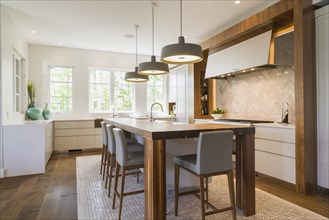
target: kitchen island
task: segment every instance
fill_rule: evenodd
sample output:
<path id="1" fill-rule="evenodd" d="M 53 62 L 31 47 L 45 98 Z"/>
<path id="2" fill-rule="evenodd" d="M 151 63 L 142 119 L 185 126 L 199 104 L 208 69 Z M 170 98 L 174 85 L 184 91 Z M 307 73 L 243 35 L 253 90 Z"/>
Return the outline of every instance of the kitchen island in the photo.
<path id="1" fill-rule="evenodd" d="M 241 208 L 245 216 L 255 215 L 255 128 L 250 126 L 240 125 L 208 124 L 184 124 L 172 122 L 160 121 L 151 122 L 147 120 L 138 120 L 125 118 L 104 119 L 105 122 L 114 126 L 143 137 L 145 146 L 145 160 L 144 171 L 145 175 L 144 179 L 145 195 L 145 202 L 144 219 L 166 219 L 166 146 L 166 140 L 170 139 L 198 137 L 200 132 L 219 130 L 232 130 L 236 136 L 236 199 L 237 207 Z"/>

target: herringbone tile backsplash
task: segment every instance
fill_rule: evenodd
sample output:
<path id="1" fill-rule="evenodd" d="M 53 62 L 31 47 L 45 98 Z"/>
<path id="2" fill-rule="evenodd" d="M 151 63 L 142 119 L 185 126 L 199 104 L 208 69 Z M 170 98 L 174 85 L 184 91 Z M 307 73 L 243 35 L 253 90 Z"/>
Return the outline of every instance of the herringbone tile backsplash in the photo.
<path id="1" fill-rule="evenodd" d="M 295 123 L 295 114 L 294 69 L 290 67 L 276 67 L 278 68 L 267 70 L 262 70 L 255 72 L 228 78 L 227 80 L 217 80 L 217 107 L 223 108 L 227 110 L 226 117 L 237 118 L 248 118 L 281 121 L 281 110 L 284 102 L 289 102 L 289 123 Z"/>

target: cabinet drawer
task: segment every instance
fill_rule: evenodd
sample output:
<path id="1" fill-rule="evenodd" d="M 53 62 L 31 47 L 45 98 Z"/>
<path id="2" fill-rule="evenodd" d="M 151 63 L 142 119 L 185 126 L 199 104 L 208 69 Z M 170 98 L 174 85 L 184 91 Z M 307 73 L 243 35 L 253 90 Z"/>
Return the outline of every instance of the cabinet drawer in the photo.
<path id="1" fill-rule="evenodd" d="M 54 150 L 56 151 L 60 151 L 73 149 L 77 149 L 77 138 L 76 136 L 74 137 L 55 137 L 54 140 Z"/>
<path id="2" fill-rule="evenodd" d="M 94 128 L 95 124 L 94 120 L 90 120 L 92 121 L 78 121 L 77 124 L 78 128 Z"/>
<path id="3" fill-rule="evenodd" d="M 295 159 L 264 152 L 261 152 L 256 150 L 255 153 L 255 167 L 256 171 L 276 178 L 295 184 L 295 175 L 296 177 L 295 168 Z"/>
<path id="4" fill-rule="evenodd" d="M 78 149 L 94 148 L 95 146 L 94 136 L 78 136 Z"/>
<path id="5" fill-rule="evenodd" d="M 76 136 L 77 134 L 77 129 L 59 129 L 54 131 L 54 136 L 57 137 L 72 136 Z"/>
<path id="6" fill-rule="evenodd" d="M 95 135 L 102 135 L 102 128 L 95 128 Z"/>
<path id="7" fill-rule="evenodd" d="M 261 139 L 255 138 L 255 149 L 271 153 L 273 153 L 290 157 L 295 158 L 295 144 L 283 142 L 274 141 Z"/>
<path id="8" fill-rule="evenodd" d="M 255 137 L 258 138 L 262 138 L 272 140 L 287 142 L 291 143 L 295 143 L 295 129 L 280 128 L 268 127 L 259 127 L 255 126 L 256 130 Z"/>
<path id="9" fill-rule="evenodd" d="M 54 128 L 57 129 L 73 128 L 77 128 L 77 121 L 60 121 L 58 122 L 54 122 Z"/>
<path id="10" fill-rule="evenodd" d="M 79 131 L 77 132 L 78 136 L 83 135 L 94 135 L 94 128 L 80 128 L 76 131 Z"/>

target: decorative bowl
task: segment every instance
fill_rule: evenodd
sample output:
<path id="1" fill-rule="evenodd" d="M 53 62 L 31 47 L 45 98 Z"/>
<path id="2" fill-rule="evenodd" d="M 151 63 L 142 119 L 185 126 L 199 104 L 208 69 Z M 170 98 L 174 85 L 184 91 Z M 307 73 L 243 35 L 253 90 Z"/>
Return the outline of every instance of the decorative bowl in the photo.
<path id="1" fill-rule="evenodd" d="M 219 119 L 220 118 L 225 114 L 211 114 L 211 116 L 215 119 Z"/>

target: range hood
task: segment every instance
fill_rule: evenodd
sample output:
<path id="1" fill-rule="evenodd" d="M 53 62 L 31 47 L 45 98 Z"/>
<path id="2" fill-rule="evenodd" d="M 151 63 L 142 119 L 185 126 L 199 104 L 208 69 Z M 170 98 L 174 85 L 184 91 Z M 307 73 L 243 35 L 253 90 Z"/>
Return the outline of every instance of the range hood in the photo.
<path id="1" fill-rule="evenodd" d="M 272 31 L 268 31 L 264 33 L 232 46 L 213 54 L 209 55 L 205 74 L 205 78 L 216 78 L 218 79 L 236 75 L 263 69 L 274 68 L 279 65 L 289 66 L 293 66 L 293 33 L 291 29 L 288 33 L 286 32 L 277 36 L 272 36 Z"/>

